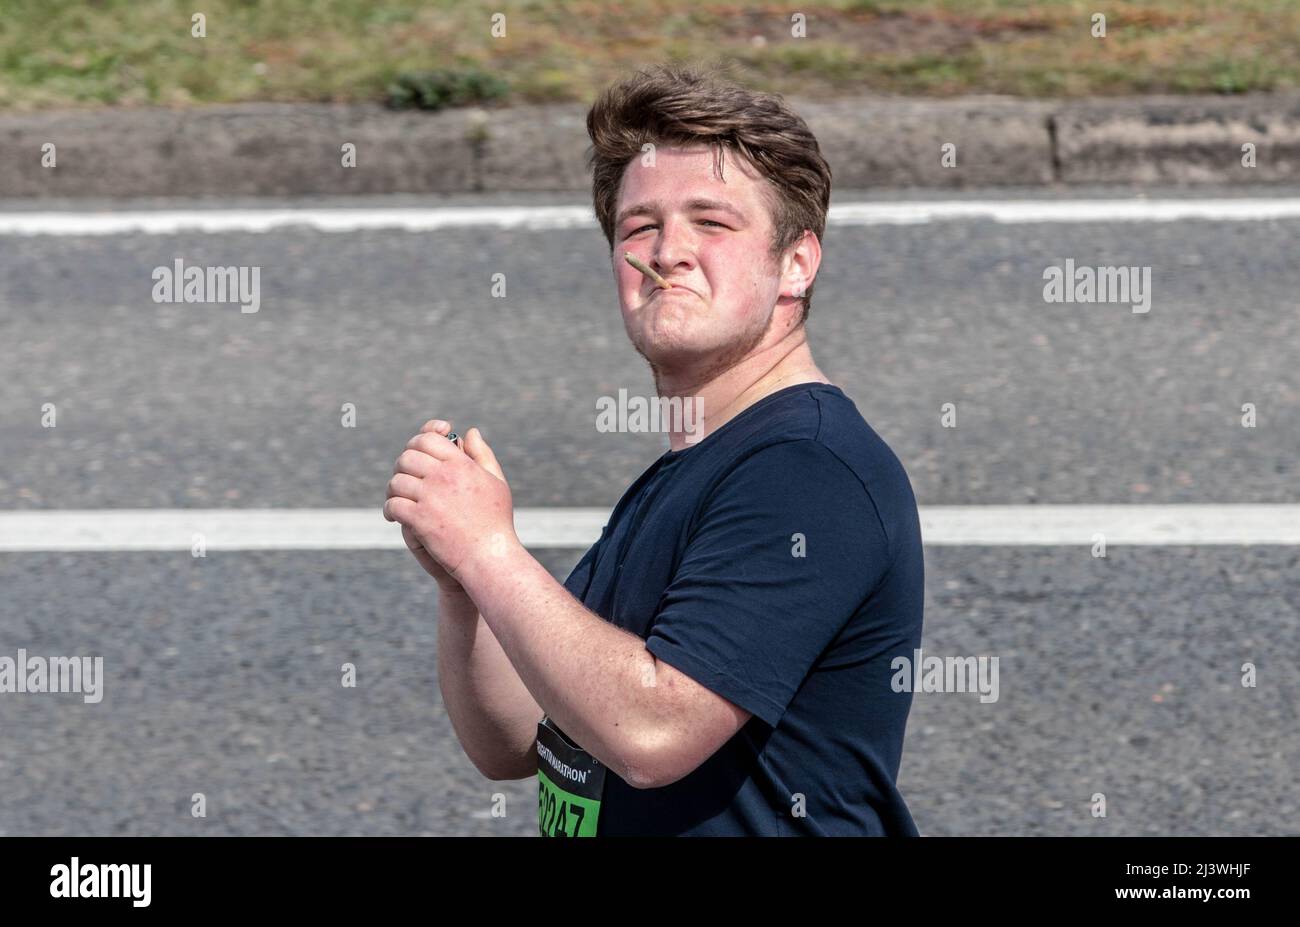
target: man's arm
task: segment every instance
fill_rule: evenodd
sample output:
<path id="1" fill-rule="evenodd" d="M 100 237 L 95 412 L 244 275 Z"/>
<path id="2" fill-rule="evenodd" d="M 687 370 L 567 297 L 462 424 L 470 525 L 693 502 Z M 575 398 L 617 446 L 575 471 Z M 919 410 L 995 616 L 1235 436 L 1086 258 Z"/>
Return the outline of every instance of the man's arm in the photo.
<path id="1" fill-rule="evenodd" d="M 525 778 L 536 773 L 534 748 L 537 724 L 543 713 L 524 685 L 466 592 L 423 546 L 410 527 L 402 525 L 402 538 L 419 564 L 437 581 L 439 587 L 437 669 L 444 705 L 460 744 L 480 773 L 493 780 Z M 504 473 L 475 428 L 464 439 L 465 452 L 491 474 L 504 482 Z M 420 433 L 432 432 L 445 437 L 451 435 L 451 422 L 436 419 L 426 422 Z M 388 494 L 392 496 L 396 488 L 391 481 Z"/>
<path id="2" fill-rule="evenodd" d="M 588 611 L 525 550 L 515 534 L 511 493 L 495 456 L 475 427 L 467 433 L 463 450 L 443 440 L 451 424 L 431 419 L 398 458 L 384 507 L 384 518 L 401 523 L 408 548 L 433 576 L 457 581 L 476 605 L 490 634 L 479 632 L 479 616 L 469 617 L 473 607 L 462 600 L 448 608 L 448 632 L 438 661 L 445 702 L 463 747 L 481 771 L 523 776 L 535 761 L 522 758 L 526 730 L 534 732 L 542 707 L 570 737 L 634 787 L 655 787 L 677 781 L 709 757 L 749 719 L 748 713 L 650 654 L 643 641 Z M 532 702 L 524 701 L 505 667 L 511 666 Z M 494 639 L 506 661 L 491 647 Z"/>
<path id="3" fill-rule="evenodd" d="M 466 566 L 458 576 L 521 682 L 565 734 L 635 788 L 652 788 L 670 784 L 692 771 L 732 737 L 750 719 L 750 714 L 650 654 L 641 638 L 619 628 L 587 609 L 516 541 Z M 523 737 L 512 729 L 499 736 Z"/>
<path id="4" fill-rule="evenodd" d="M 474 603 L 462 589 L 452 590 L 439 586 L 437 670 L 442 699 L 457 737 L 474 766 L 487 778 L 497 780 L 526 778 L 536 773 L 535 744 L 537 725 L 544 713 L 521 680 Z"/>

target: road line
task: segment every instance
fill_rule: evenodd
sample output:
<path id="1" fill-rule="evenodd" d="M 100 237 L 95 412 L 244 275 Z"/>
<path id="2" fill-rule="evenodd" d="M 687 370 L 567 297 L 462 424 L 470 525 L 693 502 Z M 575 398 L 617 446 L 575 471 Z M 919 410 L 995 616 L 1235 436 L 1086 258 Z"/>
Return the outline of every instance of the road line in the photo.
<path id="1" fill-rule="evenodd" d="M 205 550 L 405 549 L 399 526 L 385 520 L 378 506 L 364 509 L 159 509 L 75 510 L 0 512 L 0 551 L 74 551 L 191 550 L 200 539 Z M 522 541 L 531 548 L 563 548 L 588 547 L 600 534 L 609 510 L 594 508 L 516 509 L 515 527 Z"/>
<path id="2" fill-rule="evenodd" d="M 244 550 L 404 549 L 399 527 L 384 520 L 378 509 L 199 509 L 37 510 L 0 512 L 0 552 L 192 550 L 200 540 L 205 551 Z M 932 546 L 1094 545 L 1099 535 L 1110 545 L 1300 545 L 1300 505 L 1268 504 L 1188 505 L 1058 505 L 920 506 L 923 541 Z M 598 539 L 609 513 L 601 508 L 528 508 L 516 510 L 516 530 L 527 548 L 587 548 Z"/>
<path id="3" fill-rule="evenodd" d="M 342 233 L 374 229 L 390 229 L 423 232 L 476 227 L 489 227 L 532 231 L 597 227 L 590 205 L 490 207 L 293 208 L 160 210 L 0 212 L 0 235 L 66 235 L 167 234 L 192 231 L 208 233 L 258 233 L 295 227 Z M 1215 221 L 1258 221 L 1300 217 L 1300 198 L 1249 198 L 1016 200 L 879 202 L 833 204 L 827 219 L 831 226 L 914 224 L 959 220 L 986 219 L 1006 224 L 1041 223 L 1164 222 L 1197 219 Z"/>
<path id="4" fill-rule="evenodd" d="M 923 539 L 928 544 L 959 546 L 1048 545 L 1093 544 L 1100 533 L 1108 545 L 1300 545 L 1300 504 L 1201 504 L 1045 505 L 989 505 L 920 507 Z"/>

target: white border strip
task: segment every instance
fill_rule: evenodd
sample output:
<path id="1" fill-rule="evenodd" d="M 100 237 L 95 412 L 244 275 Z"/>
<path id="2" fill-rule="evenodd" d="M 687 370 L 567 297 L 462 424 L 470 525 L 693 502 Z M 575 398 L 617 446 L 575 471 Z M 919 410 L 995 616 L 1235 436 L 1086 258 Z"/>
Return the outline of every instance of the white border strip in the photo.
<path id="1" fill-rule="evenodd" d="M 405 549 L 398 526 L 385 521 L 378 507 L 363 509 L 231 509 L 0 511 L 0 552 L 190 550 L 201 533 L 205 550 Z M 1300 545 L 1300 505 L 1085 505 L 921 506 L 920 515 L 924 544 L 945 546 L 1092 545 L 1100 533 L 1108 545 Z M 610 513 L 601 508 L 537 508 L 516 510 L 516 530 L 528 548 L 586 548 L 597 540 Z"/>
<path id="2" fill-rule="evenodd" d="M 538 230 L 594 228 L 597 224 L 591 206 L 488 207 L 294 208 L 73 212 L 0 212 L 0 235 L 109 235 L 129 233 L 166 234 L 188 231 L 207 233 L 260 233 L 297 226 L 324 232 L 351 232 L 372 229 L 389 229 L 422 232 L 474 227 Z M 873 202 L 836 204 L 829 209 L 829 225 L 921 224 L 953 220 L 986 219 L 1001 223 L 1169 222 L 1192 219 L 1216 221 L 1269 220 L 1300 217 L 1300 198 L 1245 198 L 1020 200 Z"/>

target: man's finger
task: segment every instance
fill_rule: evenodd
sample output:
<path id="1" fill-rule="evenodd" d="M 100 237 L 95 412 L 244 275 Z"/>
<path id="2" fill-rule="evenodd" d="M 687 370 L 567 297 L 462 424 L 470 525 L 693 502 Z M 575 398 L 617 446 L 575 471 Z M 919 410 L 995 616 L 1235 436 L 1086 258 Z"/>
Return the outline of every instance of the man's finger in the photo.
<path id="1" fill-rule="evenodd" d="M 398 473 L 389 480 L 386 497 L 391 498 L 396 496 L 406 498 L 418 503 L 423 485 L 421 479 L 406 473 Z"/>
<path id="2" fill-rule="evenodd" d="M 422 478 L 430 474 L 438 465 L 437 460 L 430 455 L 420 450 L 408 449 L 402 452 L 397 459 L 393 473 L 406 473 L 418 478 Z"/>
<path id="3" fill-rule="evenodd" d="M 387 520 L 401 522 L 405 524 L 413 519 L 418 509 L 417 503 L 405 498 L 395 496 L 387 499 L 384 504 L 383 509 L 384 515 Z"/>
<path id="4" fill-rule="evenodd" d="M 409 550 L 416 551 L 424 551 L 422 543 L 418 540 L 409 526 L 403 525 L 401 529 L 403 539 Z"/>
<path id="5" fill-rule="evenodd" d="M 430 432 L 434 432 L 445 436 L 451 429 L 451 423 L 445 420 L 433 419 L 426 422 L 420 429 L 421 433 Z"/>
<path id="6" fill-rule="evenodd" d="M 447 440 L 446 437 L 432 432 L 421 432 L 410 439 L 407 444 L 407 448 L 421 451 L 440 460 L 450 459 L 461 452 L 456 444 Z"/>
<path id="7" fill-rule="evenodd" d="M 506 481 L 504 473 L 492 450 L 483 438 L 477 427 L 470 429 L 464 439 L 465 451 L 472 459 L 499 479 Z"/>

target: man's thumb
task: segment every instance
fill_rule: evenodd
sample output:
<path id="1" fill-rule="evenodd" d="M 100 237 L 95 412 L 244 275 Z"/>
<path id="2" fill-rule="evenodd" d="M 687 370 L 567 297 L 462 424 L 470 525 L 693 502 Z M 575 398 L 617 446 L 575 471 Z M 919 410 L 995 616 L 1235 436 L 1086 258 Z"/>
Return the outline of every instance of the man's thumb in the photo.
<path id="1" fill-rule="evenodd" d="M 471 428 L 464 437 L 464 450 L 472 459 L 499 479 L 505 481 L 505 476 L 493 452 L 488 445 L 477 428 Z"/>

